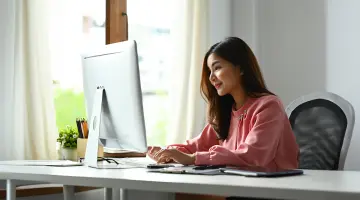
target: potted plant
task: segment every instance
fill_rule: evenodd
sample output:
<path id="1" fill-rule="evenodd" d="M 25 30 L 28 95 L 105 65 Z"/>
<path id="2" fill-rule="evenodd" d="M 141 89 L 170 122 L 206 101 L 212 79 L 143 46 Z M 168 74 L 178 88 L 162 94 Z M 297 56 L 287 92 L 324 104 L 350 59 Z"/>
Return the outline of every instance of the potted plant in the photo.
<path id="1" fill-rule="evenodd" d="M 77 143 L 78 133 L 75 129 L 70 126 L 66 126 L 66 128 L 61 130 L 60 129 L 58 140 L 57 138 L 57 142 L 59 142 L 62 148 L 62 159 L 67 160 L 71 160 L 76 161 L 77 159 Z"/>

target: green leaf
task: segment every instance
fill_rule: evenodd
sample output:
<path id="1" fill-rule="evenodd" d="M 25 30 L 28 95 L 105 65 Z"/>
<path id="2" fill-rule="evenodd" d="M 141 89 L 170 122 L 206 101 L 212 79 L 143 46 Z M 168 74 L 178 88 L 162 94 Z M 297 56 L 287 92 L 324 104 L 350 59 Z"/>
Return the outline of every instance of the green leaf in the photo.
<path id="1" fill-rule="evenodd" d="M 77 148 L 77 139 L 79 134 L 78 134 L 77 130 L 73 128 L 69 125 L 66 125 L 66 128 L 61 130 L 60 130 L 58 139 L 56 140 L 61 143 L 64 148 Z"/>

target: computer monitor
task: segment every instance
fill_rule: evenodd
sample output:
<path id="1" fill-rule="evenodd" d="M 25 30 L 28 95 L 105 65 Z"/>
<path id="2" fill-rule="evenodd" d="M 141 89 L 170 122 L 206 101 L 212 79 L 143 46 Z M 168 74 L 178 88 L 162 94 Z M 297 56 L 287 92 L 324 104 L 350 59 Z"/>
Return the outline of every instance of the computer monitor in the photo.
<path id="1" fill-rule="evenodd" d="M 89 121 L 89 132 L 87 148 L 85 158 L 85 163 L 89 160 L 95 164 L 95 158 L 97 158 L 97 149 L 99 143 L 106 148 L 145 153 L 147 150 L 146 131 L 143 111 L 142 94 L 138 62 L 137 46 L 135 41 L 126 41 L 107 45 L 101 48 L 98 48 L 82 55 L 83 73 L 83 83 L 88 121 Z"/>

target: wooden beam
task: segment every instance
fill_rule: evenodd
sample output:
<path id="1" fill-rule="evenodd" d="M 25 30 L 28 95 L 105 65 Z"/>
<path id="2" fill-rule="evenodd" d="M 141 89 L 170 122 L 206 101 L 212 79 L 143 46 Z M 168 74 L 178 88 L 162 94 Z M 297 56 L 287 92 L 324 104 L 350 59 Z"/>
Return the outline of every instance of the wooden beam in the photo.
<path id="1" fill-rule="evenodd" d="M 177 193 L 175 199 L 178 200 L 226 200 L 226 198 L 225 197 L 217 196 L 205 195 L 193 194 L 189 194 Z"/>
<path id="2" fill-rule="evenodd" d="M 126 16 L 127 10 L 127 6 L 126 1 L 128 0 L 106 0 L 106 44 L 109 44 L 123 41 L 128 40 L 127 14 Z"/>
<path id="3" fill-rule="evenodd" d="M 62 185 L 52 184 L 46 184 L 42 185 L 38 184 L 40 185 L 35 185 L 23 186 L 17 187 L 16 192 L 16 196 L 19 197 L 32 197 L 45 195 L 62 194 L 63 190 Z M 178 200 L 225 200 L 226 198 L 224 197 L 207 195 L 189 194 L 177 193 L 175 199 Z M 76 185 L 75 190 L 76 193 L 88 191 L 97 189 L 101 189 L 103 188 L 89 187 L 83 187 L 77 186 Z M 5 199 L 6 197 L 6 191 L 4 190 L 0 190 L 0 199 Z"/>

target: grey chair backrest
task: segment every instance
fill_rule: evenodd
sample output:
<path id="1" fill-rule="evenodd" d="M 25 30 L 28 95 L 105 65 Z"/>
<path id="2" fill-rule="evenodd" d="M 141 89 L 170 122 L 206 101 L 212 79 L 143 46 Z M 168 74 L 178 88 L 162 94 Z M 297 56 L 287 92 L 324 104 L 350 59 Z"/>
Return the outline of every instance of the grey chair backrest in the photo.
<path id="1" fill-rule="evenodd" d="M 286 109 L 292 128 L 300 148 L 299 164 L 299 168 L 304 169 L 338 170 L 343 170 L 347 154 L 351 139 L 355 121 L 355 112 L 353 106 L 347 101 L 341 97 L 335 94 L 327 92 L 317 92 L 300 97 L 289 104 Z"/>

